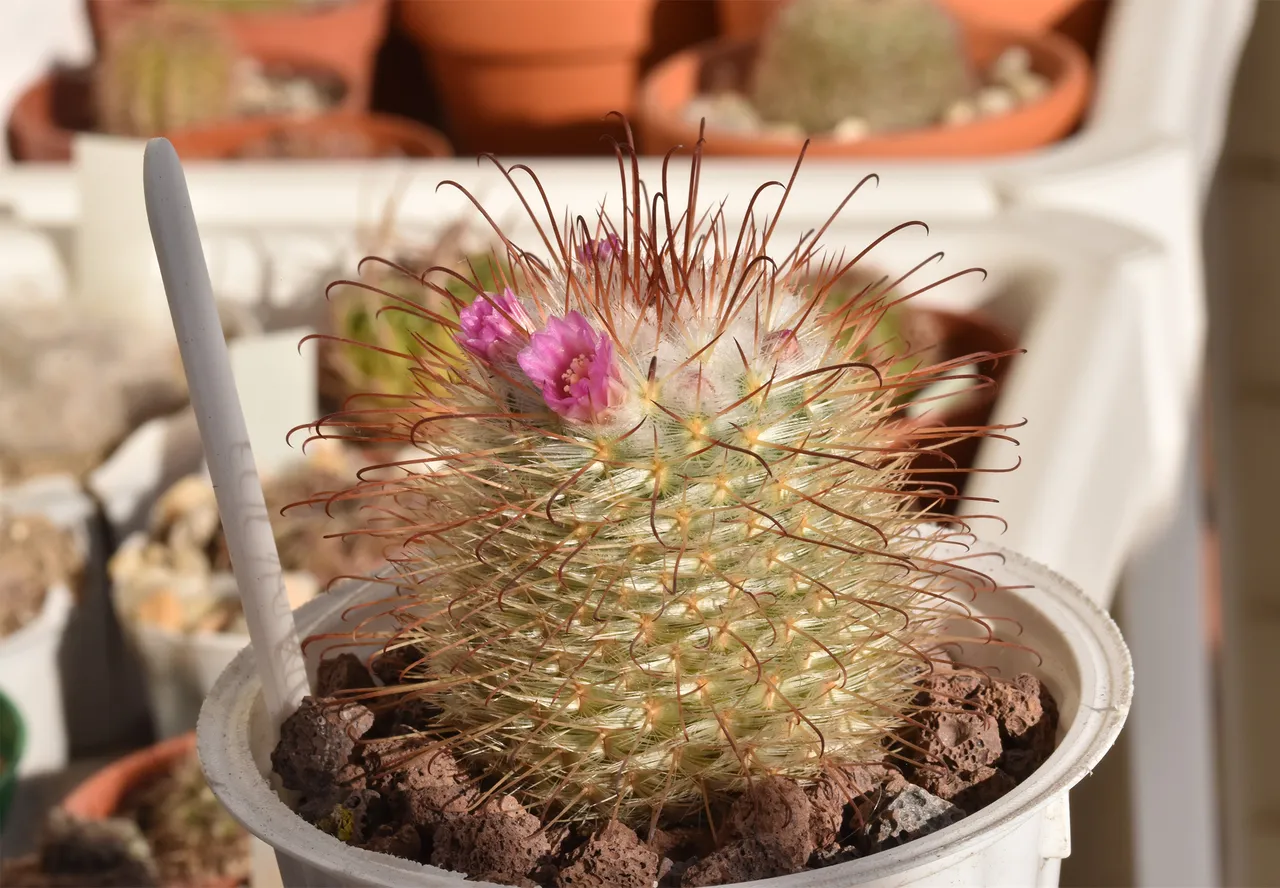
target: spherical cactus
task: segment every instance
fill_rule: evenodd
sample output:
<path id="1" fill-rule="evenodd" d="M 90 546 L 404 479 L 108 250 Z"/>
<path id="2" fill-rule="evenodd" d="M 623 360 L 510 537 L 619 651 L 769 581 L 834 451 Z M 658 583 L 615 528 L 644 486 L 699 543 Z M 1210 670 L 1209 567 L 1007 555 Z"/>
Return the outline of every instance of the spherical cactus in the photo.
<path id="1" fill-rule="evenodd" d="M 957 24 L 935 0 L 791 0 L 762 38 L 751 83 L 753 105 L 766 121 L 797 124 L 810 134 L 826 133 L 848 118 L 859 118 L 874 131 L 906 130 L 935 124 L 951 104 L 971 93 L 974 81 Z"/>
<path id="2" fill-rule="evenodd" d="M 150 137 L 176 129 L 207 123 L 232 116 L 235 104 L 239 57 L 233 40 L 214 19 L 196 11 L 158 3 L 154 9 L 121 27 L 105 47 L 95 82 L 98 123 L 103 132 L 121 136 Z"/>
<path id="3" fill-rule="evenodd" d="M 898 356 L 867 342 L 889 302 L 871 292 L 830 307 L 827 293 L 854 263 L 820 258 L 813 234 L 768 260 L 772 222 L 731 231 L 722 207 L 702 213 L 694 196 L 655 195 L 633 180 L 620 226 L 602 214 L 591 236 L 584 220 L 535 219 L 545 253 L 539 258 L 498 233 L 515 274 L 463 304 L 452 330 L 466 357 L 462 368 L 431 349 L 420 349 L 406 368 L 417 388 L 392 412 L 331 417 L 344 430 L 355 424 L 423 451 L 399 477 L 368 482 L 369 532 L 387 540 L 402 591 L 386 608 L 400 628 L 383 639 L 387 651 L 415 651 L 391 693 L 416 696 L 440 716 L 419 740 L 424 749 L 446 749 L 476 776 L 480 796 L 510 793 L 546 819 L 617 819 L 638 826 L 711 812 L 765 775 L 813 780 L 827 763 L 879 760 L 916 707 L 918 686 L 969 611 L 947 597 L 958 585 L 969 599 L 980 575 L 938 557 L 934 544 L 967 532 L 916 510 L 930 477 L 913 470 L 913 455 L 940 441 L 939 430 L 900 424 L 899 392 L 921 386 L 946 367 L 893 371 Z M 363 625 L 361 642 L 378 636 Z"/>

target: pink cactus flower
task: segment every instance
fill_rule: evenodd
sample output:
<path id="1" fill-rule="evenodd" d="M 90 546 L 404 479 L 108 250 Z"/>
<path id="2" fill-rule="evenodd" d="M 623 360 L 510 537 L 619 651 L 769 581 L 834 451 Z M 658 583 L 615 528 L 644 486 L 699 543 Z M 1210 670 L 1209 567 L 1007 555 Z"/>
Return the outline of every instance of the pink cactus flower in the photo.
<path id="1" fill-rule="evenodd" d="M 606 334 L 596 332 L 580 313 L 574 311 L 562 318 L 551 317 L 543 331 L 533 334 L 528 345 L 517 354 L 519 365 L 528 377 L 540 386 L 547 405 L 559 415 L 581 422 L 599 422 L 624 399 L 625 391 L 611 341 Z"/>
<path id="2" fill-rule="evenodd" d="M 462 310 L 459 318 L 461 330 L 455 337 L 458 344 L 471 353 L 490 362 L 511 360 L 528 341 L 528 331 L 532 326 L 529 316 L 511 288 L 505 288 L 502 294 L 483 294 Z"/>
<path id="3" fill-rule="evenodd" d="M 766 356 L 779 360 L 786 360 L 796 358 L 800 353 L 800 345 L 797 339 L 795 331 L 791 329 L 782 329 L 770 333 L 766 336 L 762 344 L 762 351 Z"/>
<path id="4" fill-rule="evenodd" d="M 610 234 L 604 238 L 597 240 L 589 240 L 577 247 L 576 254 L 579 261 L 583 264 L 591 264 L 597 260 L 602 263 L 608 262 L 616 255 L 620 255 L 622 251 L 622 240 L 615 234 Z"/>

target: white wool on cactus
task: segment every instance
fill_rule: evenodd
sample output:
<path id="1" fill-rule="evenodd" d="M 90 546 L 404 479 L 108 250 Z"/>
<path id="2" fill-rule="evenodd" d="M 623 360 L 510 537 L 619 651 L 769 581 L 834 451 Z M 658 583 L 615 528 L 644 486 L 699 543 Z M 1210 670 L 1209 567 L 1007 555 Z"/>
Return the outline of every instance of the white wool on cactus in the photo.
<path id="1" fill-rule="evenodd" d="M 697 814 L 767 774 L 814 780 L 829 761 L 875 761 L 913 716 L 918 685 L 969 612 L 954 593 L 990 584 L 983 576 L 927 555 L 932 541 L 968 533 L 957 521 L 920 512 L 920 498 L 956 498 L 914 465 L 919 451 L 993 430 L 926 428 L 907 422 L 901 397 L 974 359 L 902 370 L 902 350 L 869 344 L 877 321 L 898 300 L 906 276 L 831 304 L 830 291 L 857 260 L 821 258 L 815 235 L 768 259 L 774 228 L 747 217 L 735 231 L 719 209 L 700 216 L 695 200 L 663 212 L 665 188 L 641 202 L 637 170 L 622 149 L 621 169 L 634 188 L 616 221 L 535 219 L 545 253 L 522 250 L 497 229 L 511 272 L 500 292 L 479 292 L 454 323 L 461 358 L 424 340 L 404 366 L 422 384 L 395 407 L 350 411 L 327 422 L 423 450 L 395 479 L 371 481 L 349 494 L 369 501 L 369 533 L 385 536 L 401 589 L 382 603 L 401 628 L 385 644 L 415 652 L 395 693 L 417 695 L 440 713 L 421 746 L 449 751 L 482 779 L 487 793 L 511 793 L 545 818 L 619 818 L 635 825 Z"/>

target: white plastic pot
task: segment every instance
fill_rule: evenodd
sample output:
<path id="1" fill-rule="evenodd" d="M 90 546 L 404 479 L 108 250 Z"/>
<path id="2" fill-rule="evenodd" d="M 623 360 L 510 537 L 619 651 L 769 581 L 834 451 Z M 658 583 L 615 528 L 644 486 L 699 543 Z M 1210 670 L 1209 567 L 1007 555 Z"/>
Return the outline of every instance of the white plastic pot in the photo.
<path id="1" fill-rule="evenodd" d="M 84 561 L 83 573 L 65 631 L 66 638 L 58 666 L 62 688 L 59 699 L 66 713 L 66 728 L 72 756 L 91 756 L 146 740 L 148 729 L 138 665 L 128 656 L 108 598 L 105 563 L 110 544 L 97 504 L 71 474 L 43 475 L 0 491 L 0 506 L 15 515 L 37 514 L 70 533 Z"/>
<path id="2" fill-rule="evenodd" d="M 141 596 L 151 590 L 122 583 L 118 579 L 112 586 L 112 600 L 116 616 L 142 668 L 152 723 L 158 739 L 166 739 L 187 733 L 194 729 L 204 699 L 238 653 L 249 644 L 249 634 L 239 631 L 215 632 L 184 632 L 141 621 L 134 616 Z M 235 595 L 234 577 L 219 573 L 210 580 L 214 596 Z M 286 587 L 316 589 L 317 583 L 311 574 L 286 573 Z M 146 534 L 134 533 L 121 545 L 118 554 L 130 549 L 140 549 L 147 544 Z"/>
<path id="3" fill-rule="evenodd" d="M 74 600 L 68 588 L 60 584 L 48 589 L 41 611 L 37 617 L 14 633 L 0 640 L 0 691 L 14 703 L 26 728 L 26 745 L 18 770 L 20 776 L 56 771 L 66 766 L 69 744 L 59 657 Z"/>
<path id="4" fill-rule="evenodd" d="M 1035 649 L 1043 658 L 1007 646 L 977 645 L 966 651 L 966 660 L 1012 675 L 1026 670 L 1037 674 L 1054 694 L 1061 712 L 1060 742 L 1052 757 L 1025 782 L 996 803 L 950 827 L 896 849 L 826 869 L 749 883 L 757 888 L 905 888 L 909 886 L 997 886 L 1049 888 L 1057 885 L 1060 861 L 1071 853 L 1067 793 L 1104 756 L 1122 727 L 1132 697 L 1132 669 L 1125 643 L 1113 621 L 1073 584 L 1023 557 L 983 544 L 983 555 L 965 563 L 986 571 L 998 584 L 1025 588 L 980 593 L 975 610 L 1012 619 L 994 624 L 999 635 Z M 208 696 L 198 724 L 198 751 L 212 789 L 227 809 L 251 832 L 276 849 L 286 886 L 394 886 L 398 888 L 460 888 L 479 884 L 442 870 L 349 846 L 304 822 L 280 800 L 268 780 L 271 739 L 252 656 L 246 651 L 239 654 Z M 315 600 L 296 613 L 300 634 L 340 631 L 347 607 L 387 594 L 384 586 L 361 585 Z M 308 653 L 312 671 L 322 651 L 314 644 Z"/>
<path id="5" fill-rule="evenodd" d="M 158 739 L 167 739 L 192 731 L 204 699 L 218 678 L 249 641 L 247 634 L 206 632 L 188 633 L 140 621 L 133 616 L 139 602 L 134 598 L 147 590 L 136 590 L 121 584 L 118 578 L 112 587 L 112 601 L 116 615 L 142 667 L 152 722 Z M 146 545 L 146 534 L 134 533 L 121 545 L 120 552 L 130 549 L 140 549 Z"/>
<path id="6" fill-rule="evenodd" d="M 234 633 L 204 633 L 188 634 L 136 623 L 125 628 L 143 664 L 150 706 L 157 739 L 167 739 L 189 732 L 196 723 L 203 701 L 218 678 L 250 640 L 246 635 Z"/>

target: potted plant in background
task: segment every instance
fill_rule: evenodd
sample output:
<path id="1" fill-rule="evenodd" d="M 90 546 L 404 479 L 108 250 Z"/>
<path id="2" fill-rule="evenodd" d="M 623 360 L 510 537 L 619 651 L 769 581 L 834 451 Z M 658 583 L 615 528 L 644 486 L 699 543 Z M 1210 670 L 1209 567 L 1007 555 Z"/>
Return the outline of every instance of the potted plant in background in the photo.
<path id="1" fill-rule="evenodd" d="M 784 6 L 758 41 L 719 41 L 677 54 L 650 72 L 642 86 L 639 104 L 646 151 L 659 154 L 678 144 L 693 144 L 704 118 L 715 154 L 792 156 L 807 137 L 813 156 L 958 157 L 1012 153 L 1041 147 L 1069 135 L 1086 107 L 1092 77 L 1088 58 L 1080 48 L 1062 35 L 996 29 L 982 22 L 956 19 L 936 0 L 796 0 Z"/>
<path id="2" fill-rule="evenodd" d="M 902 428 L 903 394 L 939 377 L 939 367 L 897 368 L 903 354 L 868 342 L 889 304 L 880 298 L 826 309 L 829 290 L 853 264 L 825 263 L 812 233 L 766 263 L 772 229 L 745 222 L 741 240 L 720 209 L 700 213 L 695 190 L 667 217 L 653 188 L 615 223 L 605 215 L 558 229 L 541 257 L 503 240 L 518 276 L 458 307 L 455 335 L 470 361 L 464 370 L 426 346 L 404 361 L 421 383 L 398 411 L 384 411 L 383 433 L 423 452 L 395 463 L 404 473 L 355 488 L 378 517 L 354 532 L 389 543 L 390 569 L 371 584 L 310 603 L 296 617 L 313 664 L 325 646 L 345 652 L 320 662 L 315 694 L 283 722 L 271 764 L 298 805 L 291 813 L 259 771 L 266 737 L 250 657 L 242 654 L 215 687 L 200 718 L 200 753 L 212 786 L 238 819 L 318 881 L 425 886 L 479 880 L 511 885 L 715 885 L 782 877 L 778 888 L 880 877 L 899 885 L 925 884 L 947 864 L 960 882 L 1007 858 L 1006 882 L 1051 884 L 1065 817 L 1048 814 L 1115 740 L 1131 693 L 1127 656 L 1115 626 L 1078 591 L 1024 561 L 978 544 L 954 518 L 936 522 L 919 508 L 923 477 L 912 457 L 946 437 L 985 437 L 992 429 Z M 622 157 L 623 194 L 644 190 Z"/>
<path id="3" fill-rule="evenodd" d="M 375 57 L 384 37 L 387 23 L 388 0 L 85 0 L 91 28 L 100 53 L 110 42 L 116 30 L 155 5 L 198 7 L 219 17 L 242 51 L 253 57 L 296 59 L 317 68 L 337 72 L 346 84 L 354 108 L 368 108 Z"/>
<path id="4" fill-rule="evenodd" d="M 15 103 L 9 127 L 14 155 L 21 160 L 70 160 L 73 131 L 84 129 L 140 139 L 162 133 L 171 136 L 187 159 L 225 159 L 241 156 L 445 156 L 451 152 L 442 135 L 418 123 L 390 116 L 369 114 L 348 73 L 286 46 L 243 47 L 225 21 L 204 8 L 178 3 L 146 3 L 135 8 L 107 34 L 96 64 L 87 72 L 53 72 L 34 83 Z"/>
<path id="5" fill-rule="evenodd" d="M 20 745 L 24 737 L 28 751 L 23 767 L 34 774 L 64 765 L 70 745 L 63 692 L 64 677 L 59 656 L 65 641 L 65 631 L 76 600 L 71 590 L 78 587 L 85 558 L 70 534 L 41 515 L 14 515 L 0 509 L 0 690 L 5 696 L 5 705 L 16 712 L 17 725 L 0 730 L 4 743 Z M 17 746 L 6 755 L 8 768 L 18 767 Z M 7 716 L 9 710 L 0 711 L 0 720 Z"/>
<path id="6" fill-rule="evenodd" d="M 1076 7 L 1081 6 L 1084 0 L 941 0 L 949 10 L 961 18 L 981 21 L 999 28 L 1037 32 L 1047 30 L 1069 16 Z M 748 40 L 760 37 L 767 28 L 771 20 L 789 0 L 717 0 L 722 35 L 734 40 Z"/>
<path id="7" fill-rule="evenodd" d="M 611 111 L 630 109 L 634 99 L 641 57 L 648 45 L 655 0 L 411 0 L 398 5 L 400 23 L 425 53 L 430 76 L 440 95 L 453 141 L 466 153 L 576 154 L 610 152 L 601 134 L 609 130 L 604 119 Z"/>
<path id="8" fill-rule="evenodd" d="M 426 246 L 402 250 L 392 262 L 373 261 L 363 265 L 360 282 L 327 288 L 328 315 L 319 359 L 321 402 L 327 411 L 338 411 L 346 406 L 383 407 L 411 394 L 416 382 L 404 376 L 401 355 L 422 347 L 461 359 L 462 351 L 453 338 L 451 325 L 457 324 L 459 307 L 471 303 L 475 291 L 460 275 L 475 275 L 483 288 L 492 289 L 512 273 L 507 262 L 494 267 L 491 252 L 475 248 L 476 232 L 467 222 L 449 225 Z M 404 306 L 405 311 L 388 305 L 388 297 Z M 366 347 L 375 342 L 382 350 Z"/>
<path id="9" fill-rule="evenodd" d="M 192 733 L 138 751 L 110 764 L 79 785 L 49 816 L 37 853 L 6 861 L 0 879 L 9 888 L 44 888 L 51 885 L 96 888 L 106 885 L 165 888 L 229 888 L 248 883 L 250 864 L 249 837 L 215 799 L 201 772 Z"/>
<path id="10" fill-rule="evenodd" d="M 1014 333 L 980 311 L 959 312 L 913 304 L 888 277 L 874 270 L 855 268 L 846 273 L 836 286 L 831 287 L 827 303 L 839 323 L 858 303 L 879 300 L 888 305 L 866 340 L 866 347 L 901 354 L 893 372 L 907 372 L 919 367 L 936 367 L 940 376 L 896 397 L 906 411 L 901 423 L 909 428 L 965 429 L 986 427 L 1017 348 Z M 972 436 L 939 434 L 938 446 L 924 449 L 914 457 L 918 470 L 930 469 L 930 484 L 953 494 L 925 506 L 950 513 L 958 503 L 969 471 L 974 465 L 981 439 Z M 847 339 L 855 335 L 852 329 L 843 334 Z"/>
<path id="11" fill-rule="evenodd" d="M 158 736 L 169 738 L 193 729 L 202 701 L 219 674 L 249 640 L 234 581 L 213 490 L 207 477 L 190 475 L 162 494 L 152 513 L 150 529 L 127 538 L 109 562 L 116 612 L 145 668 L 153 720 Z M 362 575 L 380 564 L 383 546 L 375 540 L 345 540 L 329 536 L 339 527 L 353 528 L 360 525 L 359 503 L 314 500 L 320 490 L 338 491 L 352 485 L 358 467 L 354 451 L 340 442 L 324 441 L 309 445 L 307 458 L 266 480 L 265 489 L 291 606 L 295 608 L 312 599 L 337 578 Z"/>

